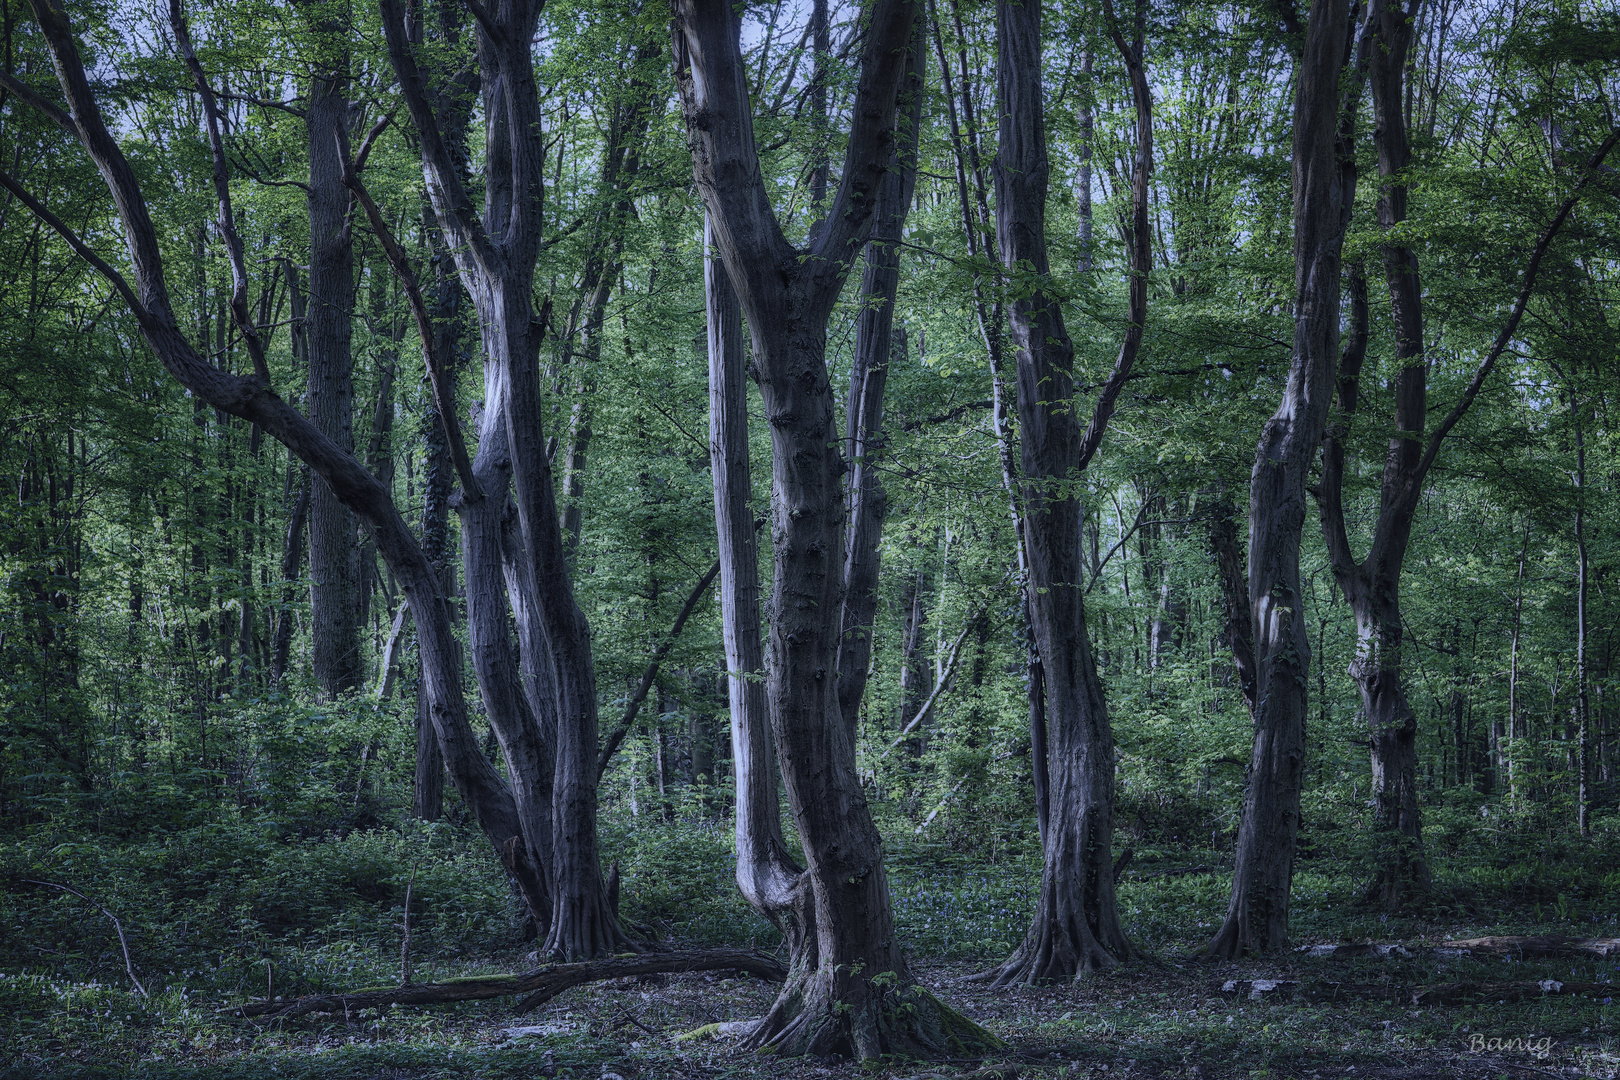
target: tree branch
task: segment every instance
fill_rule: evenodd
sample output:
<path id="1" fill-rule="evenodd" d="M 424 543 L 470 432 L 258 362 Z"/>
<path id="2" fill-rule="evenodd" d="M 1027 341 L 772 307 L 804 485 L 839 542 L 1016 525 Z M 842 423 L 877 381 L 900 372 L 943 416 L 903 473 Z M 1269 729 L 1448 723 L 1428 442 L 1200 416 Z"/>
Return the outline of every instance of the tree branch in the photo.
<path id="1" fill-rule="evenodd" d="M 720 570 L 720 560 L 716 559 L 691 592 L 669 631 L 650 659 L 617 727 L 605 742 L 599 756 L 597 773 L 600 780 L 613 756 L 630 730 L 656 678 L 660 665 L 675 643 L 698 604 L 707 593 Z"/>
<path id="2" fill-rule="evenodd" d="M 483 497 L 482 489 L 475 476 L 457 416 L 457 408 L 447 375 L 453 360 L 438 355 L 432 319 L 406 253 L 394 237 L 379 208 L 358 176 L 355 167 L 340 153 L 343 170 L 343 183 L 356 196 L 406 296 L 417 327 L 437 413 L 440 419 L 457 473 L 462 485 L 464 499 L 472 503 Z"/>
<path id="3" fill-rule="evenodd" d="M 1552 242 L 1572 212 L 1584 188 L 1599 171 L 1604 160 L 1620 139 L 1620 127 L 1615 127 L 1586 164 L 1580 177 L 1538 239 L 1522 277 L 1519 291 L 1507 322 L 1502 328 L 1489 351 L 1478 367 L 1463 394 L 1430 438 L 1420 461 L 1400 501 L 1405 502 L 1416 498 L 1445 438 L 1470 407 L 1503 352 L 1511 341 L 1524 314 L 1544 257 Z"/>
<path id="4" fill-rule="evenodd" d="M 267 385 L 271 380 L 263 341 L 249 311 L 247 299 L 247 277 L 243 244 L 236 226 L 230 195 L 228 165 L 218 104 L 192 43 L 180 0 L 170 0 L 169 8 L 170 20 L 179 48 L 191 74 L 203 108 L 212 159 L 212 179 L 218 210 L 217 229 L 226 247 L 231 268 L 233 284 L 229 307 L 248 352 L 255 372 Z"/>

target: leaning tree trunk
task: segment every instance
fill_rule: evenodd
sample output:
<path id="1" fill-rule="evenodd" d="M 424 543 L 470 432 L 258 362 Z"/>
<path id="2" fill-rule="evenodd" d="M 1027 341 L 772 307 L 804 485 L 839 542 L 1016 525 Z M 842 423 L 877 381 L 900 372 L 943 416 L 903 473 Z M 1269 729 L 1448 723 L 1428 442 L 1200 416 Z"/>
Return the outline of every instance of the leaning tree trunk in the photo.
<path id="1" fill-rule="evenodd" d="M 1338 151 L 1339 74 L 1346 61 L 1349 8 L 1342 0 L 1313 0 L 1302 53 L 1296 66 L 1293 154 L 1295 298 L 1293 354 L 1281 404 L 1262 432 L 1251 478 L 1249 589 L 1255 653 L 1254 740 L 1237 846 L 1235 871 L 1228 911 L 1220 929 L 1202 952 L 1212 959 L 1280 949 L 1286 944 L 1290 893 L 1303 777 L 1309 643 L 1299 579 L 1299 558 L 1308 474 L 1323 434 L 1338 353 L 1341 255 L 1347 212 L 1353 197 Z"/>
<path id="2" fill-rule="evenodd" d="M 838 709 L 836 667 L 841 629 L 845 470 L 825 354 L 827 325 L 846 270 L 869 229 L 873 206 L 892 152 L 901 66 L 892 61 L 911 43 L 916 5 L 900 0 L 878 0 L 871 11 L 851 113 L 854 118 L 838 193 L 806 252 L 790 246 L 772 209 L 759 166 L 737 12 L 727 0 L 678 0 L 672 34 L 695 180 L 712 218 L 715 241 L 751 330 L 761 392 L 772 435 L 773 621 L 769 632 L 766 695 L 787 793 L 807 856 L 816 945 L 816 964 L 801 964 L 749 1041 L 782 1053 L 849 1053 L 865 1060 L 892 1053 L 960 1056 L 995 1040 L 915 984 L 897 944 L 881 846 L 855 767 L 854 746 Z"/>
<path id="3" fill-rule="evenodd" d="M 310 236 L 309 303 L 306 326 L 309 367 L 308 398 L 312 420 L 346 453 L 353 453 L 352 314 L 355 302 L 353 251 L 349 226 L 350 198 L 341 178 L 347 154 L 348 99 L 346 71 L 320 71 L 313 80 L 306 119 L 310 159 L 308 205 Z M 312 665 L 321 694 L 330 701 L 362 686 L 358 549 L 355 517 L 326 483 L 316 483 L 311 494 L 309 545 Z"/>
<path id="4" fill-rule="evenodd" d="M 1138 142 L 1134 174 L 1129 327 L 1113 372 L 1098 401 L 1089 427 L 1083 432 L 1074 416 L 1073 351 L 1057 302 L 1039 285 L 1008 304 L 1008 325 L 1017 351 L 1027 609 L 1038 648 L 1045 691 L 1048 814 L 1043 839 L 1043 868 L 1034 918 L 1022 944 L 1005 963 L 981 976 L 996 985 L 1071 980 L 1081 973 L 1111 967 L 1137 954 L 1118 922 L 1112 867 L 1114 747 L 1103 687 L 1088 638 L 1083 601 L 1085 582 L 1080 503 L 1072 486 L 1097 449 L 1121 387 L 1139 350 L 1146 311 L 1148 259 L 1147 184 L 1151 158 L 1151 107 L 1141 59 L 1141 39 L 1129 45 L 1114 27 L 1115 41 L 1131 73 Z M 1048 170 L 1041 83 L 1041 8 L 1037 1 L 1004 2 L 997 7 L 1000 150 L 995 171 L 997 234 L 1003 264 L 1009 271 L 1047 276 L 1049 265 L 1044 236 Z"/>

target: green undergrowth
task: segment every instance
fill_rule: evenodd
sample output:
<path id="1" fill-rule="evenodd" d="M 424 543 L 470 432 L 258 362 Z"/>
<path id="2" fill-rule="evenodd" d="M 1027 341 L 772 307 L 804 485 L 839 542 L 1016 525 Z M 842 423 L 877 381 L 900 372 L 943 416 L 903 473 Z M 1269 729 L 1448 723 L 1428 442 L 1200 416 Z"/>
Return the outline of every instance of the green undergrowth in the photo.
<path id="1" fill-rule="evenodd" d="M 685 976 L 658 983 L 579 988 L 519 1022 L 507 1001 L 275 1021 L 236 1019 L 224 1007 L 253 998 L 397 984 L 408 884 L 416 981 L 480 978 L 533 966 L 535 943 L 522 941 L 514 900 L 483 840 L 468 827 L 410 824 L 313 835 L 277 823 L 239 818 L 195 823 L 138 837 L 101 835 L 63 820 L 0 840 L 0 1075 L 364 1078 L 599 1076 L 609 1062 L 626 1079 L 677 1075 L 700 1059 L 715 1075 L 770 1076 L 724 1038 L 675 1045 L 674 1034 L 760 1014 L 775 990 L 750 979 Z M 1185 960 L 1220 924 L 1229 890 L 1230 852 L 1136 837 L 1117 887 L 1122 922 L 1150 960 L 1064 988 L 988 992 L 955 980 L 1004 958 L 1026 931 L 1040 865 L 1032 844 L 1000 843 L 993 857 L 890 826 L 886 851 L 897 929 L 928 991 L 1004 1040 L 1025 1074 L 1170 1075 L 1340 1075 L 1332 1070 L 1392 1068 L 1414 1055 L 1431 1055 L 1436 1076 L 1477 1061 L 1470 1039 L 1551 1039 L 1550 1059 L 1502 1059 L 1540 1068 L 1548 1060 L 1611 1076 L 1617 1014 L 1613 999 L 1585 996 L 1411 1010 L 1386 1001 L 1242 1001 L 1217 992 L 1221 981 L 1246 977 L 1409 986 L 1446 982 L 1620 981 L 1620 963 L 1591 961 L 1409 960 L 1310 961 L 1294 954 L 1211 968 Z M 1433 814 L 1434 900 L 1415 911 L 1389 917 L 1357 903 L 1365 877 L 1355 858 L 1328 857 L 1319 841 L 1297 865 L 1291 925 L 1296 942 L 1437 941 L 1503 932 L 1620 937 L 1620 830 L 1606 817 L 1584 842 L 1486 805 L 1491 827 L 1475 835 L 1456 820 L 1480 807 L 1438 807 Z M 620 866 L 623 918 L 670 944 L 778 946 L 776 932 L 737 897 L 729 823 L 695 805 L 656 815 L 603 814 L 603 852 Z M 130 983 L 113 923 L 90 900 L 119 917 L 145 998 Z M 513 1037 L 513 1024 L 564 1024 L 545 1036 Z"/>

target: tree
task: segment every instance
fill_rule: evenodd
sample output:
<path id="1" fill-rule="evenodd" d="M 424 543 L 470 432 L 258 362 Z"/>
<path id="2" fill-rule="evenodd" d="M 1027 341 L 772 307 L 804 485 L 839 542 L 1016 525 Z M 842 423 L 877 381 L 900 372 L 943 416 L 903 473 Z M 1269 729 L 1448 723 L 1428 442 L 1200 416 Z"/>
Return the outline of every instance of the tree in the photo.
<path id="1" fill-rule="evenodd" d="M 714 239 L 749 326 L 762 397 L 772 431 L 773 620 L 769 631 L 766 694 L 784 780 L 805 850 L 814 915 L 816 957 L 797 957 L 787 986 L 750 1040 L 785 1053 L 846 1052 L 864 1060 L 888 1053 L 944 1053 L 988 1042 L 985 1034 L 915 985 L 896 941 L 881 844 L 855 769 L 854 746 L 839 709 L 836 676 L 843 592 L 844 494 L 833 397 L 825 360 L 828 319 L 848 268 L 871 225 L 877 194 L 891 157 L 903 57 L 912 39 L 915 4 L 882 0 L 874 6 L 862 51 L 846 155 L 837 193 L 805 250 L 791 246 L 769 201 L 754 139 L 752 108 L 739 42 L 740 22 L 732 5 L 714 0 L 682 0 L 675 10 L 672 34 L 695 180 L 712 220 Z"/>
<path id="2" fill-rule="evenodd" d="M 1083 598 L 1086 575 L 1076 483 L 1099 447 L 1120 392 L 1139 354 L 1146 317 L 1151 236 L 1148 208 L 1152 147 L 1151 97 L 1143 68 L 1141 22 L 1134 43 L 1128 43 L 1106 3 L 1110 34 L 1129 71 L 1137 124 L 1132 190 L 1129 320 L 1116 362 L 1083 431 L 1075 418 L 1074 351 L 1057 301 L 1042 281 L 1050 272 L 1045 235 L 1048 166 L 1041 73 L 1041 5 L 1003 2 L 997 8 L 1000 145 L 995 169 L 997 234 L 1001 260 L 1015 292 L 1006 310 L 1018 363 L 1018 410 L 1028 611 L 1043 676 L 1049 809 L 1043 836 L 1043 869 L 1035 916 L 1025 941 L 1007 962 L 988 975 L 998 985 L 1071 979 L 1083 972 L 1109 967 L 1138 954 L 1119 924 L 1114 894 L 1112 841 L 1115 759 L 1104 690 L 1089 641 Z"/>
<path id="3" fill-rule="evenodd" d="M 1338 351 L 1341 251 L 1354 189 L 1354 156 L 1345 157 L 1339 144 L 1340 74 L 1348 55 L 1349 8 L 1342 0 L 1313 0 L 1296 68 L 1293 125 L 1294 329 L 1292 353 L 1282 400 L 1261 434 L 1251 479 L 1248 592 L 1254 635 L 1253 747 L 1239 833 L 1231 898 L 1223 924 L 1202 952 L 1208 958 L 1226 958 L 1279 949 L 1285 944 L 1302 783 L 1310 647 L 1299 578 L 1299 556 L 1308 476 L 1325 423 Z M 1344 96 L 1357 100 L 1360 88 Z"/>

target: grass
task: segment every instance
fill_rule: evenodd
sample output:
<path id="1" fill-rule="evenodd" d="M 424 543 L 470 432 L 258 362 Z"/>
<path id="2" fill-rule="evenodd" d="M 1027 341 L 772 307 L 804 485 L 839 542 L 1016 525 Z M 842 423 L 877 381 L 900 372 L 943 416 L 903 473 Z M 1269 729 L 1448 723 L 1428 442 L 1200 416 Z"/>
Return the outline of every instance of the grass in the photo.
<path id="1" fill-rule="evenodd" d="M 577 988 L 519 1019 L 508 1000 L 279 1021 L 237 1019 L 222 1009 L 273 987 L 283 995 L 397 982 L 404 882 L 417 865 L 412 913 L 417 979 L 474 978 L 533 966 L 532 946 L 515 941 L 510 896 L 476 836 L 447 828 L 431 834 L 367 833 L 318 840 L 266 838 L 245 826 L 186 837 L 79 845 L 64 853 L 38 836 L 14 837 L 0 852 L 7 888 L 0 902 L 0 1077 L 290 1077 L 412 1080 L 442 1077 L 766 1077 L 777 1080 L 856 1074 L 852 1064 L 759 1060 L 723 1037 L 675 1043 L 679 1033 L 762 1014 L 775 990 L 756 980 L 697 974 Z M 1411 1008 L 1386 1000 L 1243 999 L 1220 991 L 1225 980 L 1266 978 L 1365 985 L 1544 980 L 1608 983 L 1620 980 L 1620 963 L 1585 960 L 1511 962 L 1419 954 L 1418 959 L 1333 961 L 1294 954 L 1216 966 L 1185 959 L 1219 924 L 1229 884 L 1221 852 L 1142 843 L 1119 888 L 1122 919 L 1153 960 L 1064 986 L 990 991 L 961 979 L 1003 957 L 1023 936 L 1039 867 L 1030 854 L 1007 848 L 991 866 L 944 847 L 895 843 L 888 859 L 897 926 L 926 987 L 1010 1044 L 1000 1063 L 1027 1077 L 1620 1077 L 1619 1013 L 1612 998 L 1557 996 L 1533 1001 Z M 1352 859 L 1302 859 L 1294 886 L 1293 933 L 1297 944 L 1370 940 L 1424 943 L 1503 932 L 1620 936 L 1620 893 L 1609 887 L 1615 834 L 1611 829 L 1549 866 L 1524 836 L 1499 837 L 1508 850 L 1476 845 L 1436 853 L 1436 903 L 1414 915 L 1387 918 L 1357 906 Z M 735 897 L 728 830 L 713 823 L 629 824 L 606 820 L 604 846 L 621 863 L 625 918 L 679 944 L 776 944 L 774 933 Z M 79 900 L 16 883 L 55 875 L 95 897 L 122 917 L 149 1000 L 131 990 L 109 925 Z M 895 1078 L 969 1075 L 983 1063 L 889 1063 L 865 1071 Z M 1161 871 L 1211 865 L 1216 871 L 1164 876 Z"/>

